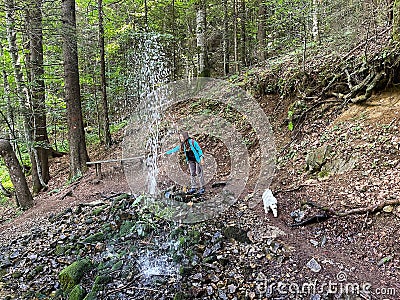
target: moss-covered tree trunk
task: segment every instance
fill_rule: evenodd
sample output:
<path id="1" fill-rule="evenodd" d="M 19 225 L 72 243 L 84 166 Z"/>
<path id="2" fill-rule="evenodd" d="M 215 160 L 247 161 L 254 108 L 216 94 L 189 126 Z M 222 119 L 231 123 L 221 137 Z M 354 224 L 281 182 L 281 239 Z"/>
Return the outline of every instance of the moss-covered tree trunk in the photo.
<path id="1" fill-rule="evenodd" d="M 30 191 L 28 187 L 26 179 L 23 173 L 22 169 L 9 141 L 0 138 L 0 153 L 9 171 L 10 177 L 12 182 L 14 186 L 18 204 L 24 209 L 29 208 L 33 206 L 33 199 Z"/>

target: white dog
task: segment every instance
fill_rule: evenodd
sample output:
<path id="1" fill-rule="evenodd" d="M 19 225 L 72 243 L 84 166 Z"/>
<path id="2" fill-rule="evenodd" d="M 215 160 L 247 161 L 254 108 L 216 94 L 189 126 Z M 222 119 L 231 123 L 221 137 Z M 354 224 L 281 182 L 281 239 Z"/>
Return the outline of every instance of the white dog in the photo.
<path id="1" fill-rule="evenodd" d="M 271 208 L 274 217 L 277 217 L 277 200 L 273 195 L 271 190 L 270 189 L 266 189 L 262 196 L 265 213 L 267 214 Z"/>

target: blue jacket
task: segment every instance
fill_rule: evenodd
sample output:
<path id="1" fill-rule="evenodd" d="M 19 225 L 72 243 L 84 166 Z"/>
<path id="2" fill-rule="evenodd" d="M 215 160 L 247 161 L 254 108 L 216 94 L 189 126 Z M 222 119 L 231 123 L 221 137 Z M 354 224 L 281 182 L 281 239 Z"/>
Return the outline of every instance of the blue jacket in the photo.
<path id="1" fill-rule="evenodd" d="M 189 138 L 188 142 L 189 142 L 190 147 L 194 154 L 196 161 L 196 162 L 200 163 L 201 158 L 203 157 L 203 153 L 198 143 L 193 139 Z M 180 150 L 181 145 L 177 145 L 177 146 L 167 151 L 166 150 L 166 154 L 172 154 Z M 186 150 L 185 145 L 183 145 L 186 158 L 186 161 L 188 161 L 188 159 L 186 155 Z"/>

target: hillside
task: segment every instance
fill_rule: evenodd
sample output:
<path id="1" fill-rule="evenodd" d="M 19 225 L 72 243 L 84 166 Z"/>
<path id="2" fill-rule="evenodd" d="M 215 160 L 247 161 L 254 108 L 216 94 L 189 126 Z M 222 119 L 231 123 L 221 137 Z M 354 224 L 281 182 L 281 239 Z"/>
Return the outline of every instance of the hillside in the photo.
<path id="1" fill-rule="evenodd" d="M 278 199 L 279 218 L 264 214 L 262 203 L 253 209 L 248 208 L 243 199 L 214 220 L 194 225 L 175 224 L 159 218 L 125 193 L 129 191 L 119 165 L 107 165 L 102 181 L 97 180 L 92 169 L 79 181 L 64 187 L 66 157 L 52 160 L 52 168 L 60 174 L 51 181 L 51 192 L 39 194 L 34 208 L 0 225 L 1 236 L 0 267 L 0 295 L 2 299 L 65 299 L 66 284 L 58 279 L 60 271 L 75 261 L 89 258 L 90 267 L 77 282 L 88 294 L 85 299 L 115 299 L 261 299 L 332 299 L 333 294 L 338 299 L 398 299 L 399 253 L 400 183 L 399 164 L 400 90 L 390 90 L 375 95 L 365 103 L 338 106 L 328 102 L 314 110 L 292 133 L 287 128 L 287 112 L 292 102 L 268 95 L 259 99 L 261 105 L 270 117 L 275 136 L 278 153 L 276 174 L 270 187 Z M 291 227 L 296 218 L 302 221 L 325 213 L 329 218 L 308 225 Z M 121 145 L 114 145 L 111 157 L 118 157 Z M 156 266 L 158 261 L 163 267 Z"/>

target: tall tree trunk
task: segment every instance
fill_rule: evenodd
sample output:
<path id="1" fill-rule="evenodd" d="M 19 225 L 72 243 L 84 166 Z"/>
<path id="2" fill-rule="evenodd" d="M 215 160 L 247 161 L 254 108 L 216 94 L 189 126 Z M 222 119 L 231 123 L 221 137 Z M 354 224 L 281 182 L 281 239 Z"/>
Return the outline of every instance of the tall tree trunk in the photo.
<path id="1" fill-rule="evenodd" d="M 34 191 L 36 194 L 41 188 L 41 183 L 36 166 L 36 160 L 33 149 L 33 124 L 31 116 L 32 113 L 30 105 L 30 97 L 29 92 L 24 81 L 23 74 L 21 69 L 16 38 L 17 34 L 15 30 L 15 18 L 14 20 L 15 9 L 14 0 L 5 0 L 6 18 L 7 36 L 14 72 L 18 100 L 20 104 L 21 110 L 23 117 L 25 140 L 29 153 L 32 166 L 32 179 Z"/>
<path id="2" fill-rule="evenodd" d="M 200 0 L 197 6 L 196 21 L 196 34 L 197 38 L 198 68 L 198 77 L 210 77 L 210 71 L 208 66 L 207 49 L 205 33 L 206 33 L 206 11 L 205 6 L 206 8 L 205 1 L 207 0 Z"/>
<path id="3" fill-rule="evenodd" d="M 62 0 L 63 40 L 64 73 L 65 83 L 65 97 L 67 112 L 67 116 L 69 132 L 70 162 L 70 178 L 81 176 L 87 169 L 86 163 L 88 159 L 82 113 L 79 79 L 76 24 L 75 5 L 75 0 Z"/>
<path id="4" fill-rule="evenodd" d="M 28 187 L 26 180 L 21 167 L 9 141 L 0 138 L 0 154 L 4 160 L 5 164 L 9 170 L 10 178 L 14 186 L 17 199 L 17 202 L 24 210 L 33 206 L 33 199 Z"/>
<path id="5" fill-rule="evenodd" d="M 15 133 L 14 128 L 15 127 L 14 120 L 14 108 L 12 104 L 10 96 L 11 94 L 9 82 L 4 59 L 2 59 L 3 64 L 2 69 L 3 87 L 4 93 L 6 100 L 6 116 L 4 116 L 4 119 L 8 126 L 10 132 L 9 139 L 14 141 L 16 143 Z M 4 55 L 3 45 L 2 45 L 0 41 L 0 57 L 3 57 Z M 12 148 L 15 149 L 15 147 Z"/>
<path id="6" fill-rule="evenodd" d="M 240 5 L 240 29 L 241 45 L 240 50 L 241 58 L 241 62 L 243 66 L 247 66 L 246 44 L 246 11 L 245 0 L 241 0 Z"/>
<path id="7" fill-rule="evenodd" d="M 393 40 L 398 41 L 400 41 L 400 0 L 394 0 L 393 5 L 393 28 L 392 32 Z"/>
<path id="8" fill-rule="evenodd" d="M 258 28 L 257 33 L 258 49 L 258 60 L 263 62 L 266 58 L 266 30 L 265 26 L 266 16 L 266 8 L 263 0 L 259 0 L 258 19 Z"/>
<path id="9" fill-rule="evenodd" d="M 235 72 L 239 72 L 238 49 L 238 14 L 237 1 L 239 0 L 233 0 L 233 29 L 234 49 L 234 58 L 235 68 Z"/>
<path id="10" fill-rule="evenodd" d="M 50 178 L 48 157 L 49 155 L 49 141 L 47 131 L 45 95 L 44 73 L 43 60 L 43 45 L 42 22 L 42 0 L 35 0 L 30 2 L 30 4 L 27 10 L 29 34 L 31 78 L 31 99 L 33 114 L 33 135 L 34 145 L 33 149 L 35 157 L 37 171 L 40 182 L 40 188 L 44 186 L 48 183 Z"/>
<path id="11" fill-rule="evenodd" d="M 223 20 L 224 25 L 223 28 L 223 63 L 224 75 L 230 74 L 229 73 L 229 30 L 228 23 L 228 5 L 227 0 L 223 0 L 224 19 Z"/>
<path id="12" fill-rule="evenodd" d="M 174 37 L 173 42 L 173 46 L 172 44 L 173 50 L 173 80 L 176 80 L 178 76 L 177 71 L 177 63 L 176 50 L 176 46 L 177 40 L 175 34 L 176 36 L 176 31 L 175 9 L 175 0 L 172 0 L 172 36 Z"/>
<path id="13" fill-rule="evenodd" d="M 112 142 L 111 137 L 109 125 L 109 116 L 108 109 L 107 90 L 106 73 L 105 60 L 105 54 L 104 37 L 103 14 L 103 9 L 102 0 L 98 0 L 98 7 L 99 29 L 99 37 L 100 59 L 100 64 L 101 70 L 100 68 L 101 86 L 101 114 L 104 142 L 107 147 L 110 147 Z"/>

